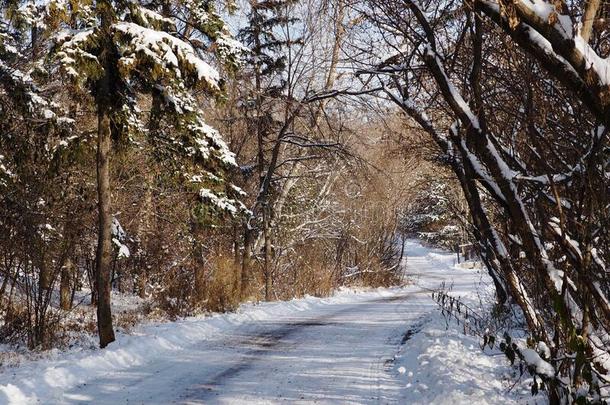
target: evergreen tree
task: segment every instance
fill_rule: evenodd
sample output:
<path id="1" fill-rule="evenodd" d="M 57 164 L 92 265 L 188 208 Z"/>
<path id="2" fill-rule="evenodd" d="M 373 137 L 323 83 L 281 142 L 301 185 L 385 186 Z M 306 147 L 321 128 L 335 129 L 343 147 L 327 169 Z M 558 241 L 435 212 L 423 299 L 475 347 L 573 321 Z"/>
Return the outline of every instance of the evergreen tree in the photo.
<path id="1" fill-rule="evenodd" d="M 219 72 L 203 59 L 209 49 L 213 49 L 226 68 L 233 71 L 237 66 L 243 48 L 233 39 L 211 1 L 132 2 L 101 0 L 95 3 L 52 1 L 45 8 L 45 28 L 54 41 L 52 52 L 64 77 L 78 89 L 91 96 L 97 112 L 97 175 L 98 209 L 98 241 L 96 259 L 97 311 L 100 346 L 104 347 L 114 340 L 110 304 L 112 237 L 111 189 L 109 169 L 113 140 L 117 145 L 138 147 L 135 137 L 139 134 L 146 134 L 157 155 L 172 158 L 171 173 L 194 191 L 201 208 L 194 210 L 195 220 L 203 221 L 210 210 L 235 214 L 244 209 L 241 203 L 234 198 L 240 191 L 223 180 L 223 173 L 235 165 L 234 157 L 217 131 L 205 122 L 195 92 L 201 90 L 216 97 L 221 95 L 222 81 Z M 153 113 L 146 115 L 138 106 L 141 96 L 153 98 Z M 158 121 L 153 127 L 144 123 L 146 118 Z M 162 120 L 166 124 L 162 131 L 158 125 Z"/>
<path id="2" fill-rule="evenodd" d="M 294 24 L 298 20 L 289 16 L 289 9 L 297 0 L 264 0 L 251 2 L 248 17 L 248 25 L 240 30 L 239 37 L 250 50 L 246 73 L 251 77 L 252 89 L 244 103 L 250 124 L 249 130 L 256 134 L 257 146 L 256 167 L 259 180 L 257 197 L 252 211 L 254 216 L 246 223 L 244 233 L 244 253 L 242 271 L 242 291 L 245 289 L 251 268 L 252 258 L 255 241 L 262 231 L 264 242 L 264 259 L 265 297 L 269 301 L 271 287 L 270 260 L 271 250 L 269 232 L 271 209 L 269 202 L 272 192 L 270 180 L 275 170 L 275 164 L 271 164 L 266 148 L 270 142 L 282 142 L 278 138 L 270 140 L 271 136 L 277 133 L 283 124 L 274 114 L 278 100 L 287 98 L 287 76 L 289 72 L 286 65 L 287 59 L 286 53 L 289 47 L 300 42 L 299 39 L 292 40 L 280 34 L 281 28 Z"/>
<path id="3" fill-rule="evenodd" d="M 26 331 L 30 348 L 48 344 L 46 330 L 48 310 L 51 299 L 51 287 L 71 245 L 70 238 L 65 235 L 72 233 L 67 216 L 69 206 L 75 207 L 79 205 L 70 187 L 56 187 L 64 184 L 70 173 L 71 157 L 64 154 L 74 122 L 66 116 L 61 104 L 54 100 L 58 90 L 52 86 L 52 80 L 48 74 L 49 64 L 45 59 L 43 50 L 46 42 L 40 35 L 43 26 L 42 13 L 45 8 L 32 2 L 8 1 L 0 5 L 0 117 L 0 208 L 0 231 L 11 248 L 5 259 L 10 257 L 9 263 L 15 261 L 14 257 L 21 254 L 20 259 L 33 264 L 32 268 L 24 270 L 31 274 L 33 282 L 28 287 L 27 299 L 28 321 Z M 9 267 L 3 277 L 3 287 L 7 279 L 14 276 L 19 267 L 15 265 L 16 270 Z M 1 287 L 0 296 L 5 291 Z"/>

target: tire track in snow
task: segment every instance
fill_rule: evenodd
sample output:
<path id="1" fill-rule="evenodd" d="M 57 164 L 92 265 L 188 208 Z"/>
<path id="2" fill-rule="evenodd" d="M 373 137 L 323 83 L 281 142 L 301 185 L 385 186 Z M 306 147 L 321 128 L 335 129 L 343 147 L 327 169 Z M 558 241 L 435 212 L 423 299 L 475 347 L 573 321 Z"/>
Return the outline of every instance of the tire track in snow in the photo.
<path id="1" fill-rule="evenodd" d="M 322 316 L 282 324 L 271 329 L 247 335 L 234 342 L 235 345 L 255 346 L 247 350 L 236 364 L 218 373 L 211 378 L 191 389 L 178 403 L 199 404 L 215 398 L 220 394 L 223 387 L 232 380 L 266 360 L 270 356 L 280 353 L 292 351 L 293 347 L 289 347 L 287 339 L 295 335 L 302 334 L 306 329 L 321 328 L 329 326 L 340 326 L 351 322 L 347 320 L 342 320 L 341 316 L 364 311 L 369 307 L 384 303 L 402 302 L 392 308 L 393 312 L 402 316 L 407 313 L 401 309 L 410 306 L 420 306 L 415 302 L 411 303 L 409 299 L 426 292 L 422 290 L 365 301 Z M 382 378 L 388 377 L 393 357 L 379 353 L 369 367 L 368 378 L 370 382 L 369 391 L 369 402 L 381 403 L 388 400 L 382 396 Z M 389 336 L 383 347 L 399 347 L 405 329 L 401 328 L 401 332 L 393 336 Z M 411 323 L 410 319 L 403 327 L 408 328 Z"/>

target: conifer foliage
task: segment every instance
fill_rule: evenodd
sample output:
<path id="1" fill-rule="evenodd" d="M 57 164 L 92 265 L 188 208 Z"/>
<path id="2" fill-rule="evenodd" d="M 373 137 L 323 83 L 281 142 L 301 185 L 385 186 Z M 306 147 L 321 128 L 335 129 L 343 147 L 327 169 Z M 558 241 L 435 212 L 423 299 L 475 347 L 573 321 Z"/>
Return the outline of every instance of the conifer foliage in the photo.
<path id="1" fill-rule="evenodd" d="M 157 157 L 165 156 L 170 175 L 190 190 L 193 197 L 193 223 L 202 222 L 208 213 L 237 215 L 245 209 L 238 199 L 240 190 L 223 180 L 223 174 L 235 166 L 234 157 L 218 132 L 205 121 L 197 95 L 203 92 L 214 98 L 221 97 L 223 82 L 220 73 L 212 64 L 212 60 L 219 60 L 225 71 L 232 72 L 239 66 L 243 49 L 232 37 L 211 1 L 134 2 L 130 1 L 51 1 L 45 4 L 9 2 L 4 11 L 8 18 L 3 20 L 1 44 L 2 59 L 0 65 L 4 93 L 12 104 L 17 119 L 27 121 L 27 127 L 40 130 L 49 138 L 48 126 L 53 125 L 59 129 L 73 122 L 70 118 L 62 119 L 59 104 L 46 99 L 40 88 L 43 81 L 49 82 L 51 75 L 60 75 L 61 82 L 85 100 L 97 114 L 96 144 L 97 156 L 98 236 L 95 277 L 100 345 L 104 347 L 114 340 L 110 302 L 111 264 L 115 251 L 112 240 L 112 186 L 109 175 L 114 145 L 121 148 L 142 148 L 141 135 L 146 134 L 145 141 Z M 9 162 L 2 153 L 2 185 L 14 177 L 18 161 Z M 15 44 L 19 40 L 24 44 L 23 36 L 30 37 L 29 55 L 23 55 Z M 143 97 L 151 100 L 151 112 L 142 112 L 138 106 Z M 47 145 L 36 150 L 55 150 Z M 44 68 L 46 75 L 33 75 Z M 26 73 L 20 67 L 30 69 Z"/>
<path id="2" fill-rule="evenodd" d="M 240 48 L 230 36 L 221 19 L 214 11 L 212 3 L 205 1 L 167 2 L 160 5 L 125 2 L 100 1 L 93 7 L 84 4 L 80 7 L 60 2 L 50 4 L 48 8 L 49 24 L 65 24 L 67 29 L 55 37 L 55 54 L 59 61 L 62 72 L 80 88 L 85 89 L 94 96 L 98 114 L 98 142 L 97 155 L 99 220 L 96 276 L 98 293 L 98 329 L 102 348 L 114 340 L 110 310 L 110 289 L 111 219 L 108 167 L 111 139 L 128 139 L 131 132 L 144 127 L 135 101 L 139 94 L 153 94 L 158 107 L 155 119 L 172 120 L 173 134 L 168 136 L 158 129 L 151 131 L 151 143 L 162 148 L 171 148 L 182 161 L 177 168 L 180 174 L 199 187 L 199 198 L 215 204 L 218 208 L 235 213 L 239 204 L 222 193 L 212 189 L 211 182 L 219 178 L 214 172 L 222 171 L 235 164 L 232 154 L 216 130 L 206 124 L 192 91 L 201 88 L 217 96 L 222 84 L 219 72 L 202 58 L 204 43 L 197 48 L 187 42 L 196 35 L 215 45 L 216 52 L 227 64 L 229 68 L 234 68 L 239 59 Z M 185 26 L 178 32 L 178 22 Z"/>

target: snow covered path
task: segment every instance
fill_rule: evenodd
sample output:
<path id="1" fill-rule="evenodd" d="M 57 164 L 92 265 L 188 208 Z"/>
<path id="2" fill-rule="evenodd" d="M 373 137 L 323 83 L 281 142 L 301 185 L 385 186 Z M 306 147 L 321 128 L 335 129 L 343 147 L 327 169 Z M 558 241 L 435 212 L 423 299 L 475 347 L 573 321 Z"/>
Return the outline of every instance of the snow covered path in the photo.
<path id="1" fill-rule="evenodd" d="M 127 372 L 110 375 L 95 381 L 95 386 L 79 387 L 63 396 L 67 400 L 103 398 L 103 403 L 119 403 L 130 398 L 147 403 L 268 403 L 274 400 L 302 401 L 324 403 L 387 403 L 398 397 L 399 386 L 387 371 L 411 320 L 415 320 L 424 313 L 414 297 L 415 292 L 361 302 L 330 305 L 322 311 L 305 311 L 300 315 L 265 321 L 243 327 L 226 334 L 219 334 L 212 339 L 175 354 L 172 358 L 131 369 Z"/>
<path id="2" fill-rule="evenodd" d="M 473 294 L 482 277 L 476 270 L 458 269 L 453 266 L 454 256 L 442 252 L 429 250 L 412 241 L 407 244 L 408 271 L 416 283 L 403 288 L 380 289 L 357 293 L 345 290 L 328 299 L 310 297 L 299 300 L 243 306 L 238 313 L 190 319 L 178 322 L 144 326 L 135 337 L 123 335 L 105 351 L 97 350 L 60 354 L 58 358 L 34 362 L 4 371 L 0 376 L 0 403 L 11 403 L 192 404 L 318 403 L 339 404 L 444 403 L 452 397 L 458 400 L 481 399 L 480 403 L 513 403 L 513 398 L 505 394 L 505 387 L 494 377 L 507 370 L 501 358 L 491 358 L 480 352 L 475 339 L 468 341 L 445 334 L 439 329 L 439 316 L 426 288 L 436 287 L 443 281 L 454 284 L 453 291 L 461 295 Z M 463 380 L 473 370 L 488 376 L 474 376 L 467 385 Z M 453 354 L 446 355 L 441 348 L 452 344 L 456 347 Z M 471 360 L 466 363 L 458 361 L 469 356 Z M 434 349 L 441 349 L 435 358 Z"/>

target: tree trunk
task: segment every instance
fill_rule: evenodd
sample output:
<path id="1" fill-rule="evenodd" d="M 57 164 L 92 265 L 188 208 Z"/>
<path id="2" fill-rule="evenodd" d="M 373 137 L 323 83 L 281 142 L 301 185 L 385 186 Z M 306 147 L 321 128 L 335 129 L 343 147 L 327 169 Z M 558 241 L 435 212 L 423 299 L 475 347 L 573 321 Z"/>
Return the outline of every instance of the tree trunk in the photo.
<path id="1" fill-rule="evenodd" d="M 91 292 L 90 305 L 93 306 L 97 306 L 97 293 L 98 289 L 97 289 L 96 266 L 96 260 L 92 260 L 88 258 L 86 263 L 87 271 L 87 275 Z"/>
<path id="2" fill-rule="evenodd" d="M 339 63 L 340 53 L 345 34 L 345 26 L 343 22 L 345 18 L 346 4 L 345 0 L 336 0 L 336 14 L 334 20 L 334 25 L 335 35 L 332 52 L 330 63 L 323 91 L 330 91 L 333 87 L 337 77 L 337 67 Z M 313 122 L 314 127 L 318 127 L 322 111 L 330 99 L 323 99 L 315 112 Z"/>
<path id="3" fill-rule="evenodd" d="M 204 248 L 199 235 L 196 235 L 194 245 L 195 266 L 194 271 L 194 287 L 195 291 L 194 293 L 196 300 L 196 305 L 204 302 L 206 289 L 205 276 L 205 271 Z"/>
<path id="4" fill-rule="evenodd" d="M 139 259 L 136 263 L 135 275 L 136 275 L 135 285 L 139 298 L 147 298 L 146 287 L 148 283 L 148 277 L 149 259 L 148 252 L 150 247 L 153 212 L 156 208 L 153 201 L 153 195 L 154 175 L 151 170 L 145 170 L 143 175 L 144 187 L 144 193 L 140 210 L 137 234 L 139 241 Z M 161 122 L 163 111 L 163 99 L 161 93 L 158 89 L 154 88 L 152 92 L 152 102 L 148 128 L 150 138 L 159 135 Z M 165 9 L 166 5 L 164 5 L 164 17 L 169 14 Z"/>
<path id="5" fill-rule="evenodd" d="M 244 226 L 244 245 L 243 252 L 241 273 L 240 278 L 240 292 L 241 298 L 245 298 L 245 295 L 248 288 L 248 283 L 249 275 L 252 264 L 252 249 L 254 240 L 253 230 L 249 228 L 249 224 L 247 222 Z"/>
<path id="6" fill-rule="evenodd" d="M 34 338 L 32 347 L 37 347 L 45 343 L 46 319 L 46 298 L 48 297 L 51 286 L 51 276 L 49 267 L 46 264 L 43 253 L 41 253 L 42 258 L 40 262 L 39 269 L 40 275 L 38 289 L 38 293 L 34 307 L 35 309 Z"/>
<path id="7" fill-rule="evenodd" d="M 264 268 L 265 290 L 265 301 L 271 301 L 272 280 L 271 273 L 271 245 L 269 227 L 269 209 L 265 206 L 263 209 L 263 226 L 264 248 Z"/>
<path id="8" fill-rule="evenodd" d="M 100 347 L 103 348 L 115 340 L 112 322 L 110 298 L 111 288 L 111 224 L 112 220 L 110 209 L 109 158 L 111 139 L 110 119 L 107 107 L 103 104 L 98 106 L 97 178 L 98 198 L 98 240 L 96 256 L 97 312 L 97 319 Z M 108 89 L 108 73 L 101 80 L 100 89 Z"/>
<path id="9" fill-rule="evenodd" d="M 143 299 L 147 297 L 146 288 L 148 280 L 147 274 L 147 270 L 146 268 L 142 268 L 139 272 L 137 282 L 137 292 L 139 297 Z"/>
<path id="10" fill-rule="evenodd" d="M 95 276 L 97 292 L 97 316 L 98 332 L 101 348 L 105 347 L 115 339 L 112 323 L 111 304 L 111 254 L 112 250 L 111 241 L 111 233 L 112 217 L 110 209 L 110 186 L 109 163 L 111 144 L 111 120 L 110 115 L 112 103 L 117 101 L 112 97 L 117 94 L 115 86 L 117 85 L 116 68 L 117 57 L 113 49 L 112 36 L 110 28 L 114 18 L 114 11 L 112 5 L 106 0 L 98 1 L 96 8 L 101 17 L 101 26 L 105 43 L 101 54 L 98 58 L 104 68 L 104 75 L 97 81 L 96 97 L 98 117 L 97 152 L 97 180 L 98 202 L 98 240 L 96 254 L 96 267 Z"/>
<path id="11" fill-rule="evenodd" d="M 265 158 L 264 160 L 264 134 L 262 115 L 262 102 L 263 98 L 261 84 L 261 63 L 259 58 L 254 58 L 254 65 L 255 89 L 254 87 L 256 109 L 255 128 L 257 143 L 257 165 L 256 170 L 260 184 L 259 189 L 260 190 L 264 181 Z M 242 262 L 240 278 L 240 292 L 241 298 L 245 298 L 249 279 L 252 268 L 252 262 L 253 250 L 258 230 L 256 206 L 259 202 L 260 192 L 253 210 L 254 215 L 251 219 L 255 225 L 251 225 L 250 220 L 246 220 L 244 227 L 244 248 L 242 254 Z M 260 49 L 260 27 L 255 23 L 253 33 L 254 49 Z M 259 19 L 258 10 L 253 2 L 251 4 L 255 19 Z"/>
<path id="12" fill-rule="evenodd" d="M 593 30 L 593 25 L 599 9 L 601 4 L 601 0 L 588 0 L 586 3 L 585 13 L 583 14 L 582 21 L 582 27 L 580 32 L 581 36 L 586 43 L 588 43 Z"/>
<path id="13" fill-rule="evenodd" d="M 39 269 L 40 272 L 39 293 L 44 296 L 45 291 L 51 288 L 52 280 L 52 276 L 50 270 L 46 264 L 44 256 L 41 259 Z M 41 256 L 45 253 L 41 252 Z"/>
<path id="14" fill-rule="evenodd" d="M 71 299 L 72 295 L 71 290 L 71 285 L 72 275 L 74 271 L 74 266 L 72 260 L 69 258 L 67 258 L 65 263 L 61 270 L 60 289 L 60 308 L 64 310 L 71 310 Z"/>

